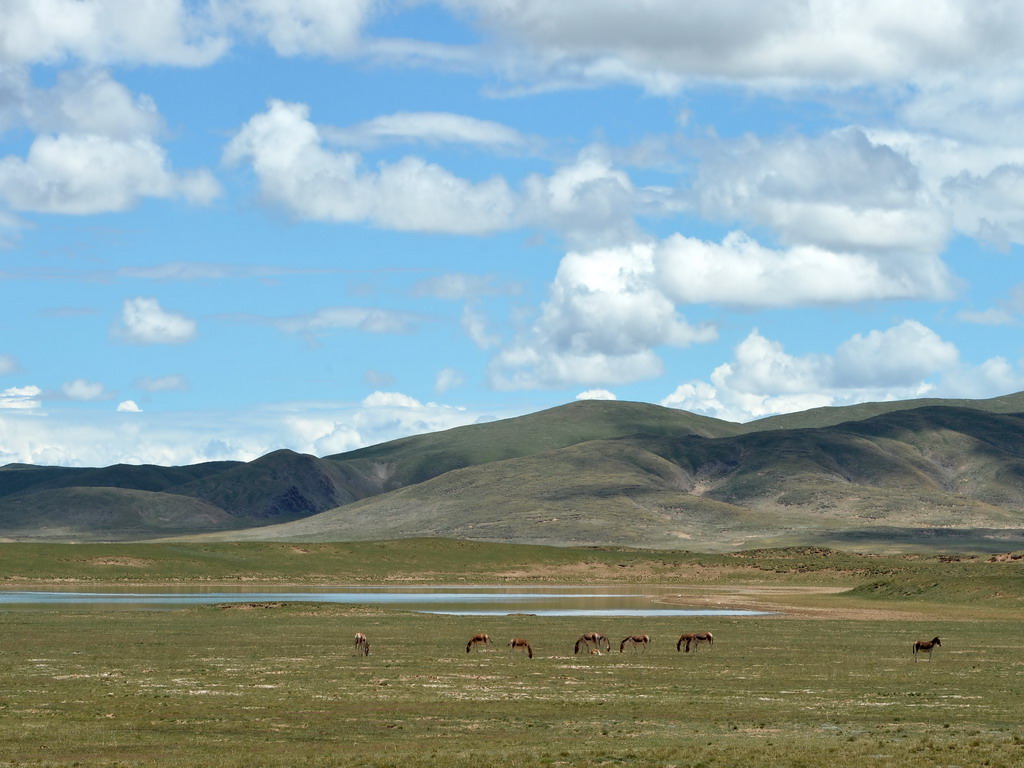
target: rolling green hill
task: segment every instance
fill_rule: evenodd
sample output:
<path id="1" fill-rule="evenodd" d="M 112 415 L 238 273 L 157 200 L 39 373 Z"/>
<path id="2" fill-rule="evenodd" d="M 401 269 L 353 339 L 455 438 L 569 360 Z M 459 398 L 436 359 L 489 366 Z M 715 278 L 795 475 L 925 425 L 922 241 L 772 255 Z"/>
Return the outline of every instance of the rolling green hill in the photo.
<path id="1" fill-rule="evenodd" d="M 11 465 L 0 469 L 0 536 L 15 539 L 125 540 L 197 534 L 227 540 L 364 540 L 423 536 L 566 545 L 607 544 L 716 550 L 805 543 L 878 548 L 928 546 L 997 551 L 1021 547 L 1024 517 L 1024 393 L 986 401 L 917 401 L 821 409 L 740 425 L 642 403 L 582 401 L 526 416 L 411 437 L 323 459 L 280 450 L 249 463 L 229 462 L 173 468 L 119 466 L 98 470 Z"/>

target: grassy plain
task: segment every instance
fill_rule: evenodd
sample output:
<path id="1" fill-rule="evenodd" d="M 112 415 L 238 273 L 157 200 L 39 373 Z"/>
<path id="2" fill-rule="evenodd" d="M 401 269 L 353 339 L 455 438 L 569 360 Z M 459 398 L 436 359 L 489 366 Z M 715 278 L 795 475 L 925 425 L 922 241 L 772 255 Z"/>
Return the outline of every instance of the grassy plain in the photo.
<path id="1" fill-rule="evenodd" d="M 427 541 L 352 545 L 207 545 L 0 546 L 0 582 L 6 589 L 51 585 L 209 584 L 480 583 L 672 583 L 694 600 L 761 603 L 786 611 L 781 617 L 664 619 L 435 616 L 363 606 L 274 604 L 151 610 L 98 607 L 0 607 L 0 766 L 351 766 L 768 766 L 1016 766 L 1024 764 L 1024 586 L 1022 560 L 987 563 L 987 558 L 879 557 L 810 550 L 769 551 L 735 556 L 613 550 L 567 550 Z M 641 631 L 654 639 L 647 654 L 572 655 L 574 639 L 591 628 L 617 639 Z M 680 631 L 713 631 L 717 644 L 688 655 L 674 651 Z M 909 649 L 914 639 L 943 637 L 932 661 L 914 662 Z M 466 639 L 481 630 L 498 639 L 496 650 L 465 654 Z M 514 635 L 530 639 L 537 658 L 512 657 L 501 645 Z M 371 656 L 355 656 L 350 645 L 356 630 L 371 637 Z"/>

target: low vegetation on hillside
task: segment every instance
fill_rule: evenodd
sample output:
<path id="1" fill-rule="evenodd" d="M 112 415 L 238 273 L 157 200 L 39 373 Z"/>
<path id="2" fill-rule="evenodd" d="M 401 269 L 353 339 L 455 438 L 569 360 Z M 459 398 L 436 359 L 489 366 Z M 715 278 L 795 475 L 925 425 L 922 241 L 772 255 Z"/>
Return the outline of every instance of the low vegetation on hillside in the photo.
<path id="1" fill-rule="evenodd" d="M 93 470 L 15 465 L 0 468 L 0 536 L 10 540 L 119 541 L 204 535 L 223 540 L 333 541 L 425 536 L 561 545 L 609 545 L 727 551 L 752 547 L 805 544 L 878 550 L 911 548 L 998 552 L 1024 546 L 1024 394 L 983 401 L 931 401 L 873 404 L 808 411 L 740 425 L 642 403 L 583 401 L 531 415 L 407 438 L 322 459 L 281 450 L 251 462 L 221 462 L 184 467 L 120 466 Z"/>

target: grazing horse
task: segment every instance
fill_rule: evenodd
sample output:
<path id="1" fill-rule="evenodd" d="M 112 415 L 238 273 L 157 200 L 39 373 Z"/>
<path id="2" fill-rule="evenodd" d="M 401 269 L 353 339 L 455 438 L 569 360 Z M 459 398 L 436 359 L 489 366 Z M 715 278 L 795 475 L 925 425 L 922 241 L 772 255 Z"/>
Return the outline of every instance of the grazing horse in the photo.
<path id="1" fill-rule="evenodd" d="M 713 635 L 709 632 L 701 633 L 686 633 L 680 636 L 676 647 L 678 652 L 685 642 L 685 652 L 689 652 L 692 643 L 694 652 L 696 652 L 701 642 L 705 642 L 709 645 L 713 645 Z"/>
<path id="2" fill-rule="evenodd" d="M 918 653 L 927 653 L 930 662 L 932 652 L 936 646 L 942 646 L 939 637 L 935 637 L 930 641 L 926 641 L 920 640 L 915 642 L 913 646 L 913 654 L 916 662 L 918 659 Z"/>
<path id="3" fill-rule="evenodd" d="M 595 632 L 589 632 L 582 635 L 575 643 L 574 654 L 578 654 L 580 649 L 581 645 L 585 647 L 589 650 L 592 642 L 600 651 L 603 643 L 606 651 L 611 652 L 611 643 L 604 634 Z"/>
<path id="4" fill-rule="evenodd" d="M 622 653 L 626 644 L 631 644 L 633 651 L 636 651 L 637 647 L 641 647 L 643 652 L 647 651 L 650 641 L 650 637 L 647 635 L 632 635 L 622 640 L 620 644 L 620 653 Z"/>
<path id="5" fill-rule="evenodd" d="M 526 640 L 521 638 L 514 638 L 507 643 L 510 648 L 510 653 L 514 653 L 517 648 L 525 648 L 529 658 L 533 659 L 533 653 L 532 648 Z"/>
<path id="6" fill-rule="evenodd" d="M 468 642 L 466 647 L 466 651 L 468 654 L 475 645 L 493 645 L 488 635 L 484 633 L 480 633 L 472 636 Z"/>
<path id="7" fill-rule="evenodd" d="M 354 637 L 354 643 L 357 655 L 369 656 L 370 646 L 368 640 L 365 634 L 361 632 L 357 632 Z"/>

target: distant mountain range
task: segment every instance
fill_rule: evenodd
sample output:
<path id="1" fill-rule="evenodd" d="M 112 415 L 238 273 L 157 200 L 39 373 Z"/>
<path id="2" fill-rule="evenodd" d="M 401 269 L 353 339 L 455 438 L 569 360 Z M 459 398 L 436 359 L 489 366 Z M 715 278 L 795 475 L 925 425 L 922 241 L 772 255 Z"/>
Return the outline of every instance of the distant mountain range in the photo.
<path id="1" fill-rule="evenodd" d="M 362 540 L 430 536 L 567 545 L 605 545 L 712 550 L 802 544 L 878 549 L 938 548 L 1002 551 L 1024 547 L 1024 393 L 986 400 L 915 400 L 818 409 L 738 424 L 653 405 L 614 401 L 581 401 L 521 417 L 410 437 L 322 459 L 281 449 L 251 462 L 216 462 L 180 467 L 119 465 L 96 469 L 11 464 L 0 468 L 0 539 L 47 541 L 126 541 L 199 536 L 219 540 Z"/>

